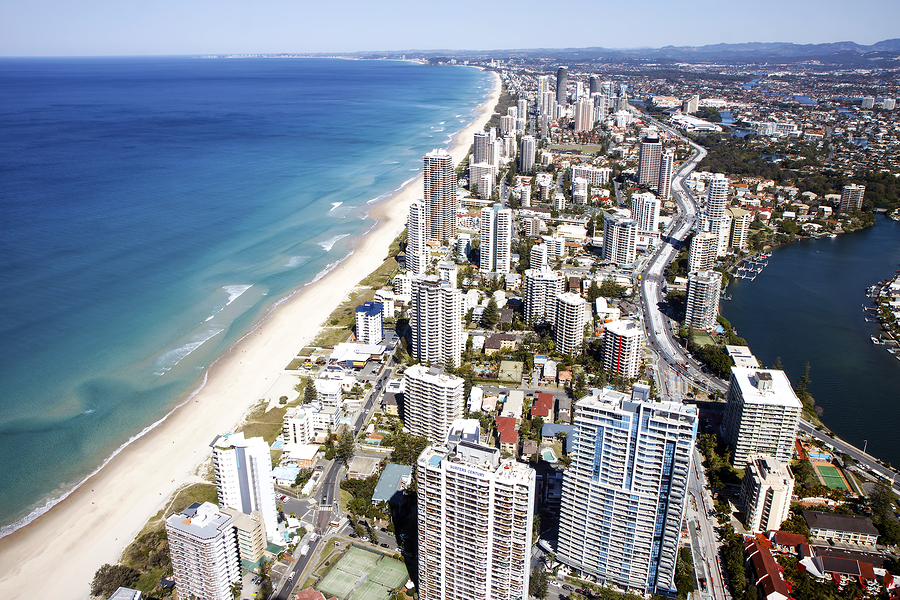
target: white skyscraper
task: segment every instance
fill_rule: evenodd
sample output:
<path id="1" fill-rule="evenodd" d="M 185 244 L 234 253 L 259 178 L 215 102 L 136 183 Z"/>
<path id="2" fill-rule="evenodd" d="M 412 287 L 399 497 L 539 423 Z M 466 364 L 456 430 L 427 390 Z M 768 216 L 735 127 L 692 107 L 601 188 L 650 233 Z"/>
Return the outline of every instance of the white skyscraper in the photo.
<path id="1" fill-rule="evenodd" d="M 662 152 L 660 163 L 659 176 L 657 186 L 658 196 L 663 200 L 668 200 L 671 195 L 671 183 L 674 172 L 674 150 L 670 148 Z"/>
<path id="2" fill-rule="evenodd" d="M 545 269 L 548 265 L 548 257 L 547 246 L 543 243 L 532 245 L 529 260 L 529 267 L 533 270 L 540 270 Z"/>
<path id="3" fill-rule="evenodd" d="M 839 210 L 843 212 L 851 212 L 860 210 L 862 207 L 865 189 L 865 185 L 850 184 L 843 186 L 842 191 Z"/>
<path id="4" fill-rule="evenodd" d="M 238 536 L 233 526 L 233 517 L 220 511 L 216 505 L 209 503 L 199 504 L 195 503 L 180 513 L 171 514 L 166 520 L 166 531 L 173 570 L 177 597 L 181 600 L 200 598 L 207 600 L 232 600 L 231 585 L 241 579 L 241 564 L 239 556 Z"/>
<path id="5" fill-rule="evenodd" d="M 544 115 L 548 113 L 549 103 L 551 93 L 550 88 L 550 76 L 540 76 L 538 80 L 538 93 L 537 97 L 538 105 L 538 110 L 540 114 Z"/>
<path id="6" fill-rule="evenodd" d="M 604 369 L 628 379 L 636 378 L 640 371 L 644 337 L 640 327 L 636 322 L 623 320 L 610 322 L 606 327 L 601 348 L 601 359 Z"/>
<path id="7" fill-rule="evenodd" d="M 782 462 L 789 463 L 792 459 L 795 439 L 802 410 L 802 405 L 783 371 L 756 368 L 732 367 L 731 377 L 722 429 L 726 443 L 730 444 L 734 450 L 734 465 L 745 465 L 752 454 L 762 453 L 770 455 Z"/>
<path id="8" fill-rule="evenodd" d="M 445 443 L 427 447 L 417 460 L 419 597 L 423 600 L 514 600 L 528 597 L 533 513 L 535 494 L 535 470 L 515 460 L 501 458 L 499 449 L 480 444 L 478 420 L 454 422 Z"/>
<path id="9" fill-rule="evenodd" d="M 686 306 L 685 326 L 701 329 L 709 329 L 716 326 L 717 321 L 722 280 L 722 274 L 716 271 L 708 270 L 692 271 L 688 275 L 688 292 Z"/>
<path id="10" fill-rule="evenodd" d="M 526 323 L 530 325 L 547 323 L 555 324 L 556 296 L 564 291 L 565 277 L 560 271 L 528 269 L 525 273 L 525 315 Z"/>
<path id="11" fill-rule="evenodd" d="M 356 335 L 357 341 L 366 344 L 379 344 L 383 339 L 383 329 L 384 307 L 382 303 L 370 302 L 366 302 L 357 307 L 355 312 L 356 322 Z"/>
<path id="12" fill-rule="evenodd" d="M 411 203 L 409 211 L 407 226 L 407 243 L 405 257 L 406 268 L 412 275 L 424 275 L 428 265 L 429 251 L 426 243 L 427 233 L 427 217 L 424 203 L 417 200 Z"/>
<path id="13" fill-rule="evenodd" d="M 554 330 L 555 349 L 557 353 L 570 355 L 579 352 L 583 344 L 584 334 L 584 327 L 587 322 L 587 302 L 580 295 L 570 292 L 557 294 L 555 311 Z"/>
<path id="14" fill-rule="evenodd" d="M 753 220 L 753 213 L 740 208 L 729 206 L 726 210 L 726 217 L 730 219 L 730 239 L 729 244 L 732 249 L 739 251 L 746 249 L 748 240 L 749 227 Z"/>
<path id="15" fill-rule="evenodd" d="M 428 363 L 449 366 L 458 366 L 462 352 L 462 331 L 463 301 L 461 293 L 447 282 L 443 282 L 437 275 L 415 277 L 412 282 L 410 319 L 412 354 L 422 364 Z"/>
<path id="16" fill-rule="evenodd" d="M 480 250 L 480 271 L 487 274 L 492 272 L 506 274 L 510 272 L 510 257 L 512 233 L 512 210 L 503 208 L 499 203 L 493 206 L 483 208 L 480 215 L 480 231 L 481 235 Z"/>
<path id="17" fill-rule="evenodd" d="M 650 192 L 636 193 L 632 196 L 631 210 L 632 218 L 636 223 L 639 232 L 658 233 L 660 207 L 660 203 L 658 198 Z"/>
<path id="18" fill-rule="evenodd" d="M 278 523 L 272 474 L 270 447 L 262 437 L 245 439 L 244 434 L 240 432 L 217 437 L 211 444 L 213 451 L 213 461 L 219 502 L 224 506 L 236 509 L 247 515 L 256 510 L 262 513 L 268 537 L 273 540 L 276 535 Z"/>
<path id="19" fill-rule="evenodd" d="M 403 423 L 412 435 L 425 437 L 432 441 L 443 440 L 452 422 L 462 417 L 464 405 L 464 380 L 444 372 L 443 367 L 415 365 L 406 369 L 404 376 L 405 386 Z"/>
<path id="20" fill-rule="evenodd" d="M 592 131 L 594 127 L 594 101 L 589 98 L 579 98 L 574 106 L 574 132 L 585 132 Z"/>
<path id="21" fill-rule="evenodd" d="M 711 270 L 715 266 L 718 246 L 718 238 L 714 235 L 708 232 L 697 232 L 692 239 L 689 252 L 689 258 L 688 273 L 701 270 Z"/>
<path id="22" fill-rule="evenodd" d="M 662 144 L 658 137 L 646 137 L 641 141 L 639 151 L 639 164 L 638 168 L 639 184 L 642 185 L 654 186 L 658 183 L 662 150 Z"/>
<path id="23" fill-rule="evenodd" d="M 524 173 L 533 172 L 534 167 L 536 148 L 536 142 L 534 137 L 530 135 L 524 135 L 521 140 L 520 165 L 520 171 Z"/>
<path id="24" fill-rule="evenodd" d="M 628 218 L 616 213 L 604 213 L 604 218 L 603 260 L 623 267 L 633 265 L 636 259 L 636 222 L 632 219 Z"/>
<path id="25" fill-rule="evenodd" d="M 727 198 L 728 181 L 723 174 L 717 172 L 709 182 L 706 211 L 707 230 L 717 238 L 717 256 L 723 255 L 727 252 L 730 229 L 725 213 Z"/>
<path id="26" fill-rule="evenodd" d="M 472 162 L 469 166 L 469 186 L 472 191 L 477 191 L 479 197 L 483 199 L 490 199 L 493 189 L 493 185 L 496 178 L 497 171 L 496 167 L 486 162 L 476 163 Z"/>
<path id="27" fill-rule="evenodd" d="M 437 264 L 437 273 L 441 281 L 447 282 L 450 286 L 454 288 L 458 287 L 457 283 L 458 267 L 456 263 L 451 261 L 442 261 Z"/>
<path id="28" fill-rule="evenodd" d="M 424 200 L 427 228 L 426 232 L 427 240 L 439 242 L 446 240 L 454 239 L 456 235 L 456 178 L 451 157 L 445 149 L 435 149 L 424 156 Z"/>
<path id="29" fill-rule="evenodd" d="M 564 474 L 557 558 L 578 571 L 597 578 L 598 583 L 613 584 L 644 593 L 676 593 L 674 580 L 680 537 L 687 497 L 687 488 L 697 424 L 696 407 L 676 403 L 633 401 L 629 396 L 610 390 L 593 390 L 593 394 L 578 401 L 575 406 L 576 433 L 570 444 L 572 462 Z"/>
<path id="30" fill-rule="evenodd" d="M 794 489 L 795 479 L 789 465 L 763 454 L 756 454 L 749 457 L 741 487 L 741 498 L 746 508 L 745 512 L 746 516 L 745 523 L 749 531 L 756 532 L 779 530 L 783 521 L 789 518 L 791 499 Z"/>

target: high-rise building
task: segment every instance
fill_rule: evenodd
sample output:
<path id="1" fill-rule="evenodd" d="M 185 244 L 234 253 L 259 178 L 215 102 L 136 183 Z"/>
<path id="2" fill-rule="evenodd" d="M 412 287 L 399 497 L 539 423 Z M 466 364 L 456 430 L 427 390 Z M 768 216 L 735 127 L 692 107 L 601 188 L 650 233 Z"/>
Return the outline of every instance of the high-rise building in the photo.
<path id="1" fill-rule="evenodd" d="M 541 270 L 548 267 L 548 253 L 546 244 L 541 243 L 532 245 L 529 260 L 529 267 L 533 270 Z"/>
<path id="2" fill-rule="evenodd" d="M 691 114 L 696 113 L 699 109 L 699 95 L 694 95 L 684 101 L 682 106 L 682 110 L 684 113 Z"/>
<path id="3" fill-rule="evenodd" d="M 674 171 L 674 150 L 670 148 L 663 151 L 661 156 L 658 182 L 656 187 L 659 197 L 664 200 L 668 200 L 671 195 L 671 183 Z"/>
<path id="4" fill-rule="evenodd" d="M 514 135 L 516 130 L 516 118 L 510 115 L 503 115 L 500 119 L 500 130 L 501 134 L 505 135 L 512 134 Z"/>
<path id="5" fill-rule="evenodd" d="M 501 204 L 496 204 L 491 207 L 483 208 L 480 215 L 480 231 L 481 235 L 480 250 L 480 272 L 485 273 L 498 273 L 507 274 L 510 270 L 510 254 L 512 235 L 512 210 L 504 209 Z"/>
<path id="6" fill-rule="evenodd" d="M 538 95 L 537 93 L 538 110 L 541 115 L 546 115 L 548 112 L 550 89 L 550 80 L 551 76 L 547 75 L 539 76 L 538 83 Z"/>
<path id="7" fill-rule="evenodd" d="M 722 428 L 725 440 L 734 450 L 734 465 L 744 465 L 752 454 L 767 454 L 782 462 L 791 462 L 802 406 L 783 371 L 754 368 L 732 367 L 726 408 Z"/>
<path id="8" fill-rule="evenodd" d="M 579 98 L 576 102 L 574 109 L 574 132 L 585 132 L 592 131 L 594 127 L 594 103 L 592 99 L 588 98 Z"/>
<path id="9" fill-rule="evenodd" d="M 599 77 L 595 75 L 591 75 L 589 79 L 589 94 L 593 96 L 595 94 L 599 94 L 601 91 L 601 85 Z"/>
<path id="10" fill-rule="evenodd" d="M 709 182 L 706 209 L 705 213 L 707 230 L 715 236 L 717 241 L 716 256 L 724 255 L 727 251 L 730 231 L 726 217 L 725 211 L 727 204 L 728 181 L 724 175 L 716 172 Z"/>
<path id="11" fill-rule="evenodd" d="M 662 144 L 658 137 L 650 137 L 648 136 L 641 141 L 639 151 L 639 157 L 638 176 L 640 185 L 654 186 L 658 184 L 662 151 Z"/>
<path id="12" fill-rule="evenodd" d="M 867 110 L 873 109 L 875 104 L 875 97 L 864 97 L 862 100 L 862 109 Z"/>
<path id="13" fill-rule="evenodd" d="M 893 98 L 885 98 L 882 102 L 882 108 L 885 110 L 895 110 L 896 100 Z"/>
<path id="14" fill-rule="evenodd" d="M 573 179 L 571 192 L 573 201 L 574 204 L 583 205 L 587 203 L 589 194 L 588 187 L 588 181 L 580 176 Z"/>
<path id="15" fill-rule="evenodd" d="M 422 364 L 438 364 L 446 366 L 458 366 L 462 352 L 462 333 L 463 299 L 460 291 L 446 282 L 441 281 L 437 275 L 415 277 L 412 282 L 410 320 L 412 355 Z"/>
<path id="16" fill-rule="evenodd" d="M 383 304 L 374 302 L 366 302 L 357 307 L 355 312 L 356 322 L 356 337 L 358 341 L 364 344 L 378 344 L 384 339 L 383 330 L 384 308 Z"/>
<path id="17" fill-rule="evenodd" d="M 603 260 L 624 267 L 633 265 L 636 259 L 636 221 L 616 213 L 605 213 L 603 248 Z"/>
<path id="18" fill-rule="evenodd" d="M 456 178 L 451 157 L 445 149 L 435 149 L 424 156 L 424 202 L 426 214 L 427 240 L 439 242 L 456 238 Z"/>
<path id="19" fill-rule="evenodd" d="M 264 521 L 262 515 L 259 511 L 254 511 L 249 515 L 244 514 L 237 510 L 227 507 L 220 507 L 220 512 L 233 518 L 232 523 L 237 539 L 239 558 L 250 563 L 256 563 L 263 558 L 267 546 Z"/>
<path id="20" fill-rule="evenodd" d="M 691 241 L 689 253 L 688 273 L 701 270 L 712 270 L 716 263 L 718 243 L 718 238 L 709 232 L 699 232 L 694 235 Z"/>
<path id="21" fill-rule="evenodd" d="M 527 121 L 528 115 L 528 102 L 526 98 L 522 98 L 520 97 L 517 102 L 517 117 Z"/>
<path id="22" fill-rule="evenodd" d="M 483 199 L 489 199 L 493 191 L 493 186 L 497 173 L 497 168 L 489 163 L 470 163 L 469 168 L 469 176 L 470 190 L 477 191 L 479 197 Z"/>
<path id="23" fill-rule="evenodd" d="M 535 156 L 536 150 L 536 142 L 534 137 L 530 135 L 526 135 L 522 137 L 521 142 L 520 171 L 524 173 L 532 172 L 534 169 Z"/>
<path id="24" fill-rule="evenodd" d="M 473 141 L 472 163 L 482 163 L 495 164 L 494 152 L 495 132 L 494 128 L 491 128 L 490 132 L 481 131 L 474 134 Z"/>
<path id="25" fill-rule="evenodd" d="M 746 524 L 749 531 L 754 533 L 765 531 L 779 530 L 783 522 L 789 517 L 791 498 L 794 488 L 795 479 L 790 467 L 767 455 L 756 454 L 749 457 L 741 487 L 741 498 L 745 506 Z"/>
<path id="26" fill-rule="evenodd" d="M 542 324 L 547 323 L 554 324 L 556 312 L 556 296 L 564 291 L 565 278 L 562 272 L 545 269 L 532 269 L 525 270 L 525 297 L 524 302 L 525 320 L 528 325 Z"/>
<path id="27" fill-rule="evenodd" d="M 239 510 L 246 515 L 256 511 L 261 512 L 264 518 L 267 534 L 271 540 L 276 536 L 278 523 L 272 474 L 271 455 L 268 443 L 261 437 L 245 438 L 242 432 L 221 436 L 217 436 L 210 445 L 213 450 L 213 462 L 219 503 L 225 506 Z"/>
<path id="28" fill-rule="evenodd" d="M 454 422 L 445 443 L 427 447 L 417 460 L 419 598 L 423 600 L 511 600 L 528 597 L 533 514 L 536 475 L 533 469 L 515 460 L 502 458 L 499 449 L 480 444 L 478 421 L 471 420 Z"/>
<path id="29" fill-rule="evenodd" d="M 613 584 L 644 593 L 675 594 L 674 580 L 681 530 L 687 498 L 687 488 L 697 425 L 696 407 L 676 403 L 635 401 L 624 394 L 610 390 L 593 390 L 593 394 L 578 401 L 575 406 L 576 433 L 570 444 L 572 462 L 564 474 L 557 558 L 577 571 L 597 578 L 598 583 Z"/>
<path id="30" fill-rule="evenodd" d="M 403 420 L 406 427 L 412 435 L 425 437 L 432 441 L 443 440 L 452 422 L 462 417 L 464 404 L 464 379 L 445 373 L 443 368 L 437 366 L 413 365 L 404 371 L 405 397 Z"/>
<path id="31" fill-rule="evenodd" d="M 862 208 L 865 189 L 865 185 L 850 184 L 843 186 L 842 191 L 839 210 L 843 212 L 852 212 L 860 210 Z"/>
<path id="32" fill-rule="evenodd" d="M 631 209 L 632 219 L 636 222 L 637 230 L 641 232 L 654 233 L 658 232 L 660 206 L 659 199 L 650 192 L 636 193 L 632 195 Z"/>
<path id="33" fill-rule="evenodd" d="M 456 288 L 458 287 L 457 283 L 458 267 L 456 263 L 448 260 L 449 261 L 440 261 L 437 265 L 437 273 L 440 279 L 448 283 L 451 287 Z"/>
<path id="34" fill-rule="evenodd" d="M 730 237 L 729 246 L 738 252 L 746 249 L 748 241 L 749 227 L 753 220 L 753 214 L 741 208 L 729 206 L 726 210 L 726 217 L 730 219 Z"/>
<path id="35" fill-rule="evenodd" d="M 717 321 L 722 280 L 722 274 L 716 271 L 708 270 L 692 271 L 688 275 L 688 290 L 686 306 L 685 326 L 700 329 L 709 329 L 716 326 Z"/>
<path id="36" fill-rule="evenodd" d="M 427 244 L 427 215 L 424 203 L 417 200 L 411 203 L 409 211 L 407 226 L 407 244 L 405 254 L 405 264 L 407 271 L 415 275 L 422 275 L 426 272 L 429 260 L 429 252 Z"/>
<path id="37" fill-rule="evenodd" d="M 567 86 L 568 88 L 567 67 L 558 67 L 556 78 L 556 101 L 558 105 L 563 106 L 567 105 Z"/>
<path id="38" fill-rule="evenodd" d="M 241 563 L 239 557 L 238 540 L 233 524 L 233 517 L 221 512 L 216 505 L 209 503 L 194 503 L 182 512 L 170 515 L 166 520 L 166 531 L 173 570 L 177 597 L 181 600 L 200 598 L 207 600 L 232 600 L 231 585 L 241 579 Z"/>
<path id="39" fill-rule="evenodd" d="M 558 353 L 571 355 L 580 351 L 583 344 L 584 334 L 584 328 L 587 322 L 588 309 L 586 300 L 578 294 L 570 292 L 557 294 L 556 299 L 554 330 L 555 351 Z"/>
<path id="40" fill-rule="evenodd" d="M 601 349 L 601 360 L 604 369 L 628 379 L 636 378 L 640 371 L 644 337 L 640 326 L 633 321 L 621 320 L 607 324 L 604 334 Z"/>

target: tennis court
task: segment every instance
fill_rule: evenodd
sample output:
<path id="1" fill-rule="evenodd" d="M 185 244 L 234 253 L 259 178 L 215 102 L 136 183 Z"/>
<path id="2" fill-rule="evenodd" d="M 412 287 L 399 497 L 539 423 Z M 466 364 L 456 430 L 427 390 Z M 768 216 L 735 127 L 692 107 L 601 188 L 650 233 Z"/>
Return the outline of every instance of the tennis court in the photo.
<path id="1" fill-rule="evenodd" d="M 834 489 L 849 491 L 849 490 L 839 470 L 835 466 L 815 464 L 815 467 L 827 487 Z"/>
<path id="2" fill-rule="evenodd" d="M 333 596 L 341 600 L 388 600 L 396 589 L 406 583 L 408 576 L 404 563 L 385 557 L 379 553 L 353 545 L 349 550 L 315 587 L 327 596 Z"/>

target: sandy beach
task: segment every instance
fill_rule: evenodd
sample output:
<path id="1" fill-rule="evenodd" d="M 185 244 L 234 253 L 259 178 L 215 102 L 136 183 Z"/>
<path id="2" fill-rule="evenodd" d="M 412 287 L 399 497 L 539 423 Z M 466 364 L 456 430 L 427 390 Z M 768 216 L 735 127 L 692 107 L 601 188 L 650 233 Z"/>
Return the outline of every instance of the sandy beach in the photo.
<path id="1" fill-rule="evenodd" d="M 0 540 L 0 599 L 44 597 L 88 599 L 90 583 L 97 568 L 105 563 L 114 563 L 150 517 L 162 509 L 169 496 L 186 483 L 197 481 L 196 468 L 210 456 L 209 445 L 216 435 L 232 430 L 258 398 L 262 398 L 302 347 L 313 339 L 332 311 L 347 297 L 355 285 L 384 261 L 390 244 L 404 228 L 410 202 L 422 196 L 422 176 L 374 209 L 371 214 L 379 225 L 359 242 L 352 255 L 330 273 L 275 309 L 262 325 L 236 345 L 209 369 L 205 386 L 161 424 L 127 447 L 74 493 L 32 523 Z M 494 74 L 494 88 L 490 98 L 481 107 L 475 121 L 457 136 L 450 151 L 455 164 L 465 157 L 475 132 L 483 130 L 500 95 L 500 79 Z"/>

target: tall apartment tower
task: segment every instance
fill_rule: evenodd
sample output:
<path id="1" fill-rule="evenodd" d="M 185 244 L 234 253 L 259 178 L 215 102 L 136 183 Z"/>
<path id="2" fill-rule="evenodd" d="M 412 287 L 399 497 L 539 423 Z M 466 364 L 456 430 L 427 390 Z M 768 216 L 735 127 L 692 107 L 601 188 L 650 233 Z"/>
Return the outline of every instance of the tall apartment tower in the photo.
<path id="1" fill-rule="evenodd" d="M 721 292 L 722 274 L 712 270 L 701 270 L 688 273 L 688 290 L 686 306 L 685 326 L 701 329 L 709 329 L 716 326 L 719 309 L 719 297 Z"/>
<path id="2" fill-rule="evenodd" d="M 639 157 L 638 176 L 640 185 L 656 186 L 658 184 L 662 151 L 662 144 L 658 137 L 646 137 L 641 141 L 639 151 Z"/>
<path id="3" fill-rule="evenodd" d="M 658 182 L 656 187 L 659 197 L 663 200 L 668 200 L 671 196 L 671 184 L 674 172 L 674 150 L 670 148 L 663 151 L 661 155 Z"/>
<path id="4" fill-rule="evenodd" d="M 551 76 L 545 75 L 538 78 L 538 94 L 537 94 L 538 110 L 539 114 L 544 115 L 548 114 L 550 94 L 550 80 Z"/>
<path id="5" fill-rule="evenodd" d="M 749 531 L 756 532 L 779 530 L 782 524 L 789 516 L 790 506 L 795 480 L 789 465 L 780 462 L 770 456 L 758 454 L 749 457 L 741 487 L 741 498 L 746 508 L 746 525 Z"/>
<path id="6" fill-rule="evenodd" d="M 493 129 L 490 133 L 484 131 L 476 132 L 473 137 L 473 142 L 472 163 L 493 163 L 493 146 L 494 138 Z"/>
<path id="7" fill-rule="evenodd" d="M 716 263 L 718 243 L 718 238 L 710 232 L 697 232 L 692 239 L 689 252 L 689 258 L 688 273 L 701 270 L 712 270 Z"/>
<path id="8" fill-rule="evenodd" d="M 443 367 L 415 365 L 406 369 L 404 376 L 405 383 L 404 424 L 412 435 L 425 437 L 432 441 L 443 440 L 450 425 L 456 420 L 462 418 L 464 403 L 463 393 L 464 380 L 444 372 Z"/>
<path id="9" fill-rule="evenodd" d="M 649 192 L 633 194 L 632 198 L 631 209 L 632 218 L 636 223 L 637 230 L 641 232 L 658 233 L 660 206 L 659 200 L 656 196 Z"/>
<path id="10" fill-rule="evenodd" d="M 424 156 L 424 202 L 426 214 L 427 240 L 439 242 L 456 238 L 456 178 L 451 157 L 445 149 L 435 149 Z"/>
<path id="11" fill-rule="evenodd" d="M 862 207 L 865 189 L 864 185 L 850 184 L 843 187 L 841 197 L 839 210 L 843 212 L 852 212 L 860 210 Z"/>
<path id="12" fill-rule="evenodd" d="M 530 251 L 529 264 L 530 269 L 539 271 L 547 268 L 549 264 L 548 259 L 548 249 L 546 244 L 541 243 L 533 245 Z"/>
<path id="13" fill-rule="evenodd" d="M 740 208 L 729 206 L 726 210 L 726 216 L 730 221 L 730 235 L 729 246 L 737 251 L 741 251 L 747 248 L 749 227 L 753 220 L 753 213 Z"/>
<path id="14" fill-rule="evenodd" d="M 556 78 L 556 101 L 559 106 L 566 106 L 567 102 L 567 93 L 568 79 L 567 74 L 568 72 L 567 67 L 558 67 Z"/>
<path id="15" fill-rule="evenodd" d="M 580 351 L 583 344 L 584 334 L 584 327 L 587 322 L 587 313 L 589 309 L 586 300 L 576 293 L 568 292 L 556 295 L 554 330 L 555 349 L 558 353 L 571 355 Z"/>
<path id="16" fill-rule="evenodd" d="M 726 408 L 722 428 L 725 440 L 734 450 L 734 465 L 745 465 L 752 454 L 767 454 L 782 462 L 789 463 L 792 458 L 794 443 L 802 410 L 802 404 L 794 392 L 784 371 L 755 368 L 732 367 Z"/>
<path id="17" fill-rule="evenodd" d="M 165 524 L 173 570 L 177 596 L 179 600 L 198 598 L 209 600 L 232 600 L 231 585 L 241 579 L 241 564 L 239 556 L 238 537 L 233 526 L 233 517 L 220 511 L 216 505 L 209 503 L 194 503 L 182 512 L 169 515 Z"/>
<path id="18" fill-rule="evenodd" d="M 730 230 L 729 223 L 726 217 L 725 211 L 727 203 L 727 197 L 728 181 L 724 175 L 716 172 L 709 182 L 706 210 L 707 230 L 717 238 L 717 256 L 723 255 L 727 252 Z"/>
<path id="19" fill-rule="evenodd" d="M 629 396 L 610 390 L 593 390 L 593 394 L 578 401 L 575 406 L 576 434 L 570 443 L 572 462 L 564 474 L 557 555 L 559 560 L 584 574 L 596 577 L 599 583 L 611 583 L 643 593 L 675 593 L 675 573 L 680 534 L 686 505 L 688 479 L 697 426 L 697 413 L 694 407 L 677 403 L 633 401 Z"/>
<path id="20" fill-rule="evenodd" d="M 357 307 L 355 311 L 356 329 L 356 337 L 358 341 L 364 344 L 379 344 L 383 338 L 383 328 L 384 306 L 381 302 L 366 302 Z"/>
<path id="21" fill-rule="evenodd" d="M 520 165 L 520 171 L 524 173 L 532 172 L 534 169 L 536 150 L 536 142 L 534 137 L 530 135 L 524 135 L 521 140 Z"/>
<path id="22" fill-rule="evenodd" d="M 555 324 L 556 306 L 556 296 L 564 291 L 565 278 L 562 272 L 545 269 L 532 269 L 525 270 L 525 295 L 524 306 L 526 324 L 530 325 L 547 323 Z"/>
<path id="23" fill-rule="evenodd" d="M 272 476 L 271 455 L 269 446 L 262 437 L 245 438 L 243 432 L 221 436 L 217 436 L 210 445 L 213 450 L 213 462 L 219 502 L 224 506 L 239 510 L 245 514 L 251 514 L 254 510 L 262 512 L 267 534 L 271 540 L 277 535 L 277 516 L 274 485 Z"/>
<path id="24" fill-rule="evenodd" d="M 410 321 L 412 354 L 420 363 L 453 366 L 459 365 L 462 352 L 462 333 L 463 299 L 460 291 L 441 279 L 437 274 L 412 278 Z"/>
<path id="25" fill-rule="evenodd" d="M 422 600 L 511 600 L 528 597 L 533 511 L 536 478 L 534 470 L 516 460 L 501 458 L 499 449 L 479 443 L 479 426 L 476 420 L 454 422 L 445 443 L 427 447 L 416 462 L 419 542 L 419 595 Z"/>
<path id="26" fill-rule="evenodd" d="M 510 270 L 510 258 L 513 222 L 511 209 L 503 209 L 500 203 L 493 206 L 483 208 L 480 215 L 480 231 L 481 235 L 480 250 L 480 273 L 497 273 L 508 274 Z"/>
<path id="27" fill-rule="evenodd" d="M 601 92 L 601 83 L 599 77 L 595 75 L 591 75 L 589 79 L 589 94 L 592 96 Z"/>
<path id="28" fill-rule="evenodd" d="M 427 214 L 424 202 L 416 200 L 411 203 L 408 216 L 407 229 L 407 244 L 405 254 L 405 264 L 407 271 L 414 275 L 425 275 L 428 266 L 429 252 L 427 244 Z"/>
<path id="29" fill-rule="evenodd" d="M 627 379 L 632 379 L 637 377 L 640 371 L 642 353 L 644 340 L 642 331 L 639 325 L 632 321 L 613 321 L 606 326 L 601 349 L 601 361 L 605 370 L 622 376 Z"/>
<path id="30" fill-rule="evenodd" d="M 574 122 L 574 132 L 587 132 L 593 130 L 594 126 L 594 101 L 589 98 L 579 98 L 576 102 L 575 107 Z"/>
<path id="31" fill-rule="evenodd" d="M 634 220 L 615 213 L 605 213 L 603 248 L 603 260 L 623 267 L 633 265 L 636 259 L 636 235 L 637 225 Z"/>

